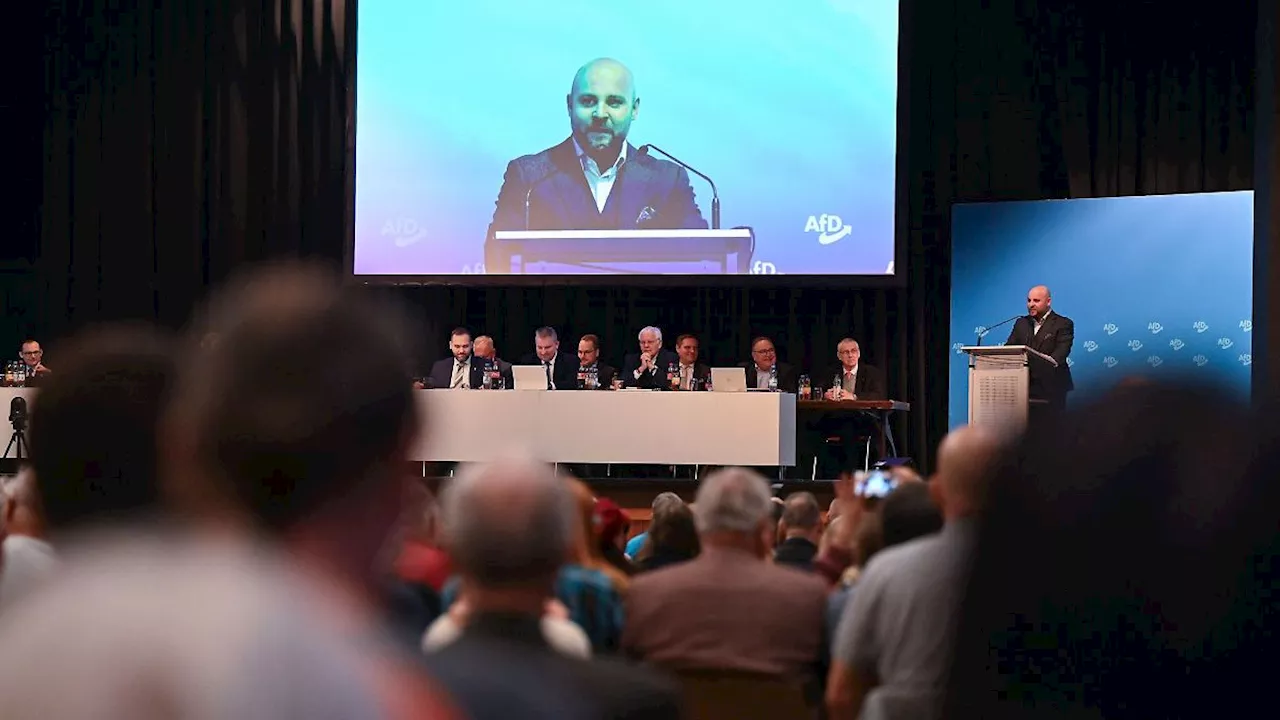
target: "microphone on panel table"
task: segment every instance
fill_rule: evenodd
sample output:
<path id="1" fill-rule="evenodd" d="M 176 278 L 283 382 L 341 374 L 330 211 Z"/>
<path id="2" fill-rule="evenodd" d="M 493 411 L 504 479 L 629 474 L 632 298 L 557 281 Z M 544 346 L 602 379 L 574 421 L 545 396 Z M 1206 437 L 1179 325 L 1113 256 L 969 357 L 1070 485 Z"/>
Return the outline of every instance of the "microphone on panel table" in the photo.
<path id="1" fill-rule="evenodd" d="M 651 144 L 644 144 L 637 151 L 640 156 L 646 156 L 653 152 L 658 153 L 693 174 L 698 176 L 708 182 L 711 187 L 713 194 L 711 209 L 711 229 L 720 229 L 720 201 L 717 188 L 713 180 L 708 176 L 656 146 Z"/>
<path id="2" fill-rule="evenodd" d="M 1000 327 L 1024 317 L 1025 316 L 1020 314 L 1007 319 L 990 327 L 983 328 L 977 335 L 977 345 L 981 347 L 983 338 L 992 330 Z"/>
<path id="3" fill-rule="evenodd" d="M 525 198 L 525 215 L 524 230 L 531 230 L 531 200 L 534 190 L 542 183 L 559 174 L 559 170 L 553 170 L 532 183 L 527 190 Z"/>

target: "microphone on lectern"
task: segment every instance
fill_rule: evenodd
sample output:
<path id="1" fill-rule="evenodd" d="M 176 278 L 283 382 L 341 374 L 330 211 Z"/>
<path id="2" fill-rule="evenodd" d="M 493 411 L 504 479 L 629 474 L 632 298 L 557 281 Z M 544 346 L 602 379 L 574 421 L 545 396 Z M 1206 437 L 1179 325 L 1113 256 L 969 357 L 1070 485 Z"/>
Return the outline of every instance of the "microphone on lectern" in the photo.
<path id="1" fill-rule="evenodd" d="M 559 170 L 555 170 L 545 175 L 534 182 L 530 185 L 526 193 L 525 200 L 525 216 L 524 229 L 527 231 L 531 229 L 531 198 L 534 191 L 540 184 L 559 174 Z"/>
<path id="2" fill-rule="evenodd" d="M 1020 315 L 1014 316 L 992 326 L 984 328 L 982 331 L 977 334 L 977 345 L 981 347 L 983 338 L 992 330 L 1024 317 L 1024 315 Z"/>
<path id="3" fill-rule="evenodd" d="M 717 188 L 713 180 L 708 176 L 656 146 L 651 144 L 644 144 L 638 150 L 638 155 L 647 156 L 651 151 L 659 154 L 708 182 L 711 187 L 713 194 L 711 209 L 711 229 L 720 229 L 720 201 Z"/>

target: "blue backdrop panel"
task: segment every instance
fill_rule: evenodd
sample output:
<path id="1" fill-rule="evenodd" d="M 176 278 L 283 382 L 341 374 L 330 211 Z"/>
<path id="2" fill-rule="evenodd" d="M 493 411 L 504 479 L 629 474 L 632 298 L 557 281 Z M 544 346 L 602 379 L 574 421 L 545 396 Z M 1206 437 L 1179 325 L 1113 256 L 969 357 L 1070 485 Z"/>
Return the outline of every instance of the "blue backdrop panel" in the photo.
<path id="1" fill-rule="evenodd" d="M 967 358 L 958 348 L 972 344 L 979 329 L 1025 311 L 1025 294 L 1032 285 L 1045 284 L 1051 288 L 1054 310 L 1074 320 L 1077 334 L 1070 359 L 1076 390 L 1068 402 L 1130 376 L 1161 377 L 1184 372 L 1203 376 L 1246 394 L 1250 381 L 1253 221 L 1253 192 L 1241 192 L 957 205 L 953 211 L 953 254 L 949 416 L 952 427 L 965 422 L 967 415 Z M 983 344 L 1003 344 L 1010 325 L 993 330 Z"/>

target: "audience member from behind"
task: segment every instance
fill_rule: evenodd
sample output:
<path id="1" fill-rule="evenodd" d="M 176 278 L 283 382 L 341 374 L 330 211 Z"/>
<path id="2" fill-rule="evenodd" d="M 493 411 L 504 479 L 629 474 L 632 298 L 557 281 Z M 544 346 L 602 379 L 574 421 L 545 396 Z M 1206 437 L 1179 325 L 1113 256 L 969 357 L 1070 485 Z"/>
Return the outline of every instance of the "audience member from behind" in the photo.
<path id="1" fill-rule="evenodd" d="M 823 531 L 821 509 L 814 495 L 808 492 L 797 492 L 786 497 L 784 510 L 779 525 L 780 542 L 774 551 L 774 562 L 805 571 L 813 571 L 813 563 Z"/>
<path id="2" fill-rule="evenodd" d="M 3 521 L 3 541 L 0 562 L 0 611 L 41 586 L 51 577 L 57 565 L 57 559 L 52 547 L 45 539 L 45 526 L 32 472 L 25 468 L 0 491 L 0 509 Z"/>
<path id="3" fill-rule="evenodd" d="M 651 504 L 651 523 L 656 522 L 658 515 L 668 508 L 685 505 L 684 501 L 676 494 L 670 491 L 661 493 L 655 497 Z M 629 557 L 635 559 L 644 545 L 648 533 L 639 533 L 628 541 L 625 550 Z"/>
<path id="4" fill-rule="evenodd" d="M 877 513 L 865 517 L 855 545 L 855 552 L 860 566 L 865 567 L 872 557 L 881 550 L 938 532 L 943 526 L 943 518 L 928 486 L 921 482 L 909 482 L 898 486 L 885 498 Z M 840 584 L 829 596 L 827 612 L 828 632 L 833 646 L 836 641 L 834 635 L 849 598 L 856 589 L 856 575 L 854 581 Z"/>
<path id="5" fill-rule="evenodd" d="M 438 504 L 425 487 L 418 487 L 410 491 L 417 499 L 422 509 L 417 518 L 406 526 L 404 539 L 395 563 L 395 572 L 404 582 L 428 587 L 436 593 L 440 593 L 453 571 L 449 554 L 439 545 L 438 530 Z"/>
<path id="6" fill-rule="evenodd" d="M 666 718 L 677 716 L 674 690 L 644 671 L 604 661 L 587 662 L 556 652 L 548 642 L 543 618 L 547 599 L 555 594 L 564 558 L 572 552 L 579 536 L 579 508 L 573 490 L 544 465 L 530 461 L 508 460 L 469 468 L 446 486 L 442 494 L 444 537 L 460 575 L 470 614 L 460 638 L 427 658 L 432 670 L 474 720 L 493 718 Z"/>
<path id="7" fill-rule="evenodd" d="M 1048 432 L 1025 442 L 1003 467 L 989 497 L 954 651 L 946 711 L 950 717 L 1195 718 L 1256 716 L 1271 703 L 1280 620 L 1276 613 L 1280 541 L 1275 509 L 1280 506 L 1280 445 L 1274 405 L 1251 414 L 1229 389 L 1148 382 L 1115 389 L 1068 413 Z"/>
<path id="8" fill-rule="evenodd" d="M 624 593 L 629 585 L 629 577 L 604 559 L 600 546 L 598 531 L 595 520 L 595 506 L 596 500 L 590 488 L 578 479 L 567 479 L 568 483 L 577 503 L 578 517 L 578 531 L 574 554 L 577 565 L 600 572 L 608 577 L 615 591 L 620 594 Z"/>
<path id="9" fill-rule="evenodd" d="M 0 695 L 14 717 L 388 717 L 453 716 L 449 707 L 379 629 L 373 597 L 385 571 L 373 569 L 387 542 L 403 503 L 404 449 L 418 428 L 399 340 L 403 327 L 392 310 L 319 270 L 271 268 L 220 292 L 210 317 L 220 341 L 210 348 L 191 348 L 161 429 L 165 471 L 162 489 L 188 521 L 159 540 L 110 535 L 66 554 L 59 579 L 1 620 Z M 35 468 L 50 525 L 54 515 L 41 462 Z M 146 499 L 144 475 L 119 472 Z M 33 449 L 55 447 L 35 440 L 38 418 L 33 416 Z M 131 377 L 129 365 L 107 381 Z M 35 415 L 51 410 L 42 396 Z M 129 511 L 144 503 L 112 503 Z M 56 378 L 70 375 L 64 364 Z"/>
<path id="10" fill-rule="evenodd" d="M 977 427 L 963 427 L 946 436 L 938 449 L 938 473 L 928 486 L 945 518 L 943 532 L 880 551 L 860 575 L 856 587 L 841 619 L 832 648 L 832 663 L 827 686 L 827 703 L 831 718 L 879 717 L 928 718 L 937 716 L 963 584 L 976 536 L 976 521 L 1001 445 L 997 437 Z M 902 524 L 918 529 L 923 523 L 913 520 Z M 882 518 L 887 533 L 888 518 Z"/>
<path id="11" fill-rule="evenodd" d="M 626 556 L 624 552 L 624 546 L 630 523 L 628 515 L 613 501 L 607 498 L 596 498 L 594 508 L 594 525 L 596 529 L 597 542 L 602 558 L 618 571 L 630 576 L 636 572 L 636 568 Z"/>
<path id="12" fill-rule="evenodd" d="M 679 669 L 722 669 L 755 672 L 784 677 L 811 677 L 821 660 L 826 587 L 822 578 L 766 562 L 765 537 L 771 526 L 769 485 L 759 474 L 737 467 L 714 472 L 702 482 L 693 507 L 703 549 L 696 559 L 635 577 L 628 595 L 624 650 L 653 664 Z"/>
<path id="13" fill-rule="evenodd" d="M 157 440 L 160 417 L 179 377 L 175 343 L 158 330 L 142 325 L 111 325 L 93 329 L 75 337 L 63 348 L 61 371 L 48 377 L 32 407 L 28 433 L 36 491 L 46 530 L 56 546 L 66 536 L 102 524 L 131 524 L 155 518 L 160 502 Z"/>
<path id="14" fill-rule="evenodd" d="M 692 510 L 682 502 L 655 514 L 648 533 L 648 539 L 640 551 L 636 564 L 638 569 L 643 573 L 690 560 L 697 556 L 700 550 L 700 543 Z"/>

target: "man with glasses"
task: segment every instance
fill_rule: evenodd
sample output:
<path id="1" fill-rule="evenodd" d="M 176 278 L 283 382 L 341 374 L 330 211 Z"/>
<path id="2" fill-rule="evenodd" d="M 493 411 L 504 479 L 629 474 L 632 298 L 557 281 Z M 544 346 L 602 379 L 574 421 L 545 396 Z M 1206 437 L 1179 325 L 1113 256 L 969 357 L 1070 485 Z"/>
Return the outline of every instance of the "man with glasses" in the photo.
<path id="1" fill-rule="evenodd" d="M 840 365 L 831 377 L 832 386 L 825 394 L 827 400 L 887 400 L 887 391 L 885 378 L 882 372 L 871 365 L 860 362 L 860 346 L 856 340 L 846 337 L 837 344 L 837 358 Z M 837 387 L 834 382 L 836 375 L 841 379 Z"/>
<path id="2" fill-rule="evenodd" d="M 797 375 L 794 367 L 788 364 L 778 362 L 776 349 L 772 340 L 764 335 L 751 340 L 751 361 L 742 364 L 746 369 L 746 383 L 748 388 L 753 389 L 757 388 L 762 389 L 768 388 L 770 376 L 776 372 L 778 391 L 795 393 L 797 389 Z"/>
<path id="3" fill-rule="evenodd" d="M 47 376 L 51 371 L 42 363 L 43 351 L 40 345 L 37 341 L 30 339 L 22 343 L 19 354 L 21 359 L 26 367 L 27 378 Z"/>

